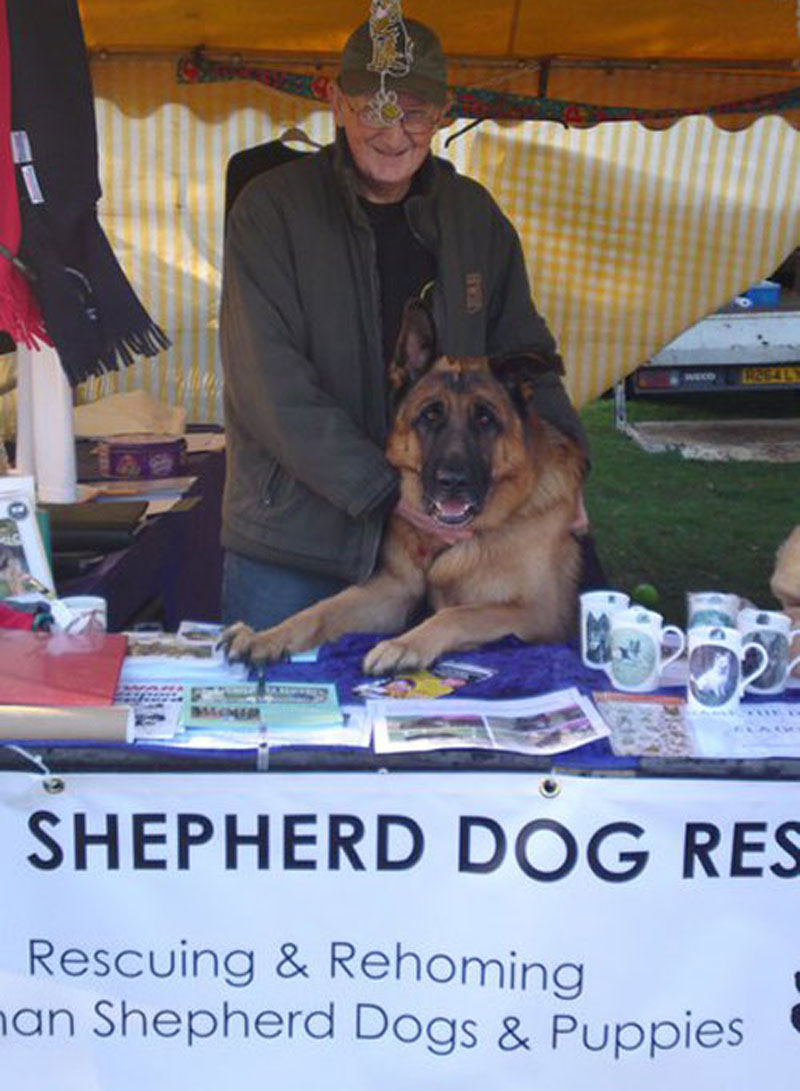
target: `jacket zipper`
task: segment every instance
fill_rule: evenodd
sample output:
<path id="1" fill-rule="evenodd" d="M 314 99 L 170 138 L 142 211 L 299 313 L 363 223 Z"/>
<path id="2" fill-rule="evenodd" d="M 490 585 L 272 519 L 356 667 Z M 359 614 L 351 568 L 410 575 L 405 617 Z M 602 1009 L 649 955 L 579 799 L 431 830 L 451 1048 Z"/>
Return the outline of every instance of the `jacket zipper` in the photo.
<path id="1" fill-rule="evenodd" d="M 410 231 L 415 240 L 430 254 L 433 259 L 436 271 L 430 296 L 434 325 L 437 330 L 444 328 L 443 296 L 441 291 L 437 291 L 439 277 L 438 256 L 434 247 L 419 229 L 415 223 L 411 205 L 407 202 L 404 206 L 405 218 Z"/>

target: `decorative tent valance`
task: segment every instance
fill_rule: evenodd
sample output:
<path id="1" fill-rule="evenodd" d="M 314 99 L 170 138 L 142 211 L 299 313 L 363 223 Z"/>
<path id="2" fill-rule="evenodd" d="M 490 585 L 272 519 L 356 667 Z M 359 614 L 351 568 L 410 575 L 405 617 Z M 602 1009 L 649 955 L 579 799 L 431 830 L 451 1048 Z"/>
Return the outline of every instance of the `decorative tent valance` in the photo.
<path id="1" fill-rule="evenodd" d="M 662 128 L 684 117 L 699 114 L 709 117 L 723 128 L 740 128 L 764 114 L 787 114 L 795 110 L 800 117 L 800 81 L 794 86 L 764 94 L 757 94 L 727 102 L 698 103 L 668 108 L 604 105 L 553 98 L 545 94 L 531 95 L 518 94 L 483 86 L 451 86 L 450 117 L 475 120 L 520 121 L 526 120 L 555 121 L 571 127 L 587 127 L 608 121 L 636 121 L 653 128 Z M 319 72 L 284 71 L 265 65 L 235 60 L 215 60 L 198 51 L 178 59 L 177 78 L 180 83 L 195 84 L 248 80 L 281 92 L 323 102 L 327 101 L 327 89 L 332 76 Z M 546 85 L 546 70 L 542 69 L 541 85 Z"/>
<path id="2" fill-rule="evenodd" d="M 547 4 L 537 0 L 473 0 L 444 6 L 439 0 L 406 0 L 404 14 L 433 26 L 442 39 L 460 117 L 533 118 L 564 121 L 572 127 L 592 125 L 605 120 L 637 120 L 652 128 L 664 128 L 688 114 L 705 114 L 726 130 L 744 129 L 759 116 L 776 113 L 800 128 L 800 9 L 795 0 L 654 0 L 634 5 L 630 0 L 568 0 Z M 95 56 L 185 57 L 199 47 L 218 77 L 236 67 L 274 85 L 297 95 L 297 80 L 314 90 L 335 72 L 347 36 L 369 13 L 369 0 L 311 0 L 292 6 L 253 0 L 79 0 L 87 46 Z"/>

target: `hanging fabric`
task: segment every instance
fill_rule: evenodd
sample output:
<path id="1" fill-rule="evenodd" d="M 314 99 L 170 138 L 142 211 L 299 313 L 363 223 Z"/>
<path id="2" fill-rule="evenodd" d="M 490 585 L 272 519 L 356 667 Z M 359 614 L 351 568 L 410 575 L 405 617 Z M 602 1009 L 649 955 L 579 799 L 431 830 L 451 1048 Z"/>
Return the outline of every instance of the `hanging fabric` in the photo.
<path id="1" fill-rule="evenodd" d="M 168 339 L 143 308 L 121 268 L 98 221 L 95 206 L 101 195 L 98 173 L 96 124 L 88 64 L 76 0 L 6 0 L 11 61 L 12 122 L 20 147 L 16 160 L 22 231 L 19 256 L 34 275 L 33 286 L 49 334 L 72 386 L 89 376 L 132 363 L 135 355 L 152 356 L 169 345 Z"/>
<path id="2" fill-rule="evenodd" d="M 18 341 L 34 348 L 37 338 L 41 338 L 43 333 L 40 314 L 18 255 L 21 231 L 12 152 L 10 64 L 6 14 L 6 0 L 0 0 L 0 329 L 9 335 L 10 342 L 0 334 L 0 352 L 9 351 Z"/>

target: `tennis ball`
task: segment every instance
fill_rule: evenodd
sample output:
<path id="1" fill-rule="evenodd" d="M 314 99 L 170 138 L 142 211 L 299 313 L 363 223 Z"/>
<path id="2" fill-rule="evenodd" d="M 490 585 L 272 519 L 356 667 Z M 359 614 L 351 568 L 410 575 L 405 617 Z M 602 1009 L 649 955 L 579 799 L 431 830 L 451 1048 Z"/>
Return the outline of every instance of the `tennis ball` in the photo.
<path id="1" fill-rule="evenodd" d="M 656 607 L 660 601 L 660 596 L 659 592 L 655 586 L 649 583 L 640 583 L 632 590 L 632 597 L 643 606 L 650 608 Z"/>

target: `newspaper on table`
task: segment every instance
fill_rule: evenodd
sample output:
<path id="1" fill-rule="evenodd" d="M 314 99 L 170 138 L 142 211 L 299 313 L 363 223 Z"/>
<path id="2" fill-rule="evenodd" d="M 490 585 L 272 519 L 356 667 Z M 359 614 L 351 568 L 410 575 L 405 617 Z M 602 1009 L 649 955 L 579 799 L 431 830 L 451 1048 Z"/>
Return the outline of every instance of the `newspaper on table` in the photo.
<path id="1" fill-rule="evenodd" d="M 478 700 L 454 698 L 367 701 L 367 709 L 373 728 L 373 744 L 376 753 L 419 751 L 462 748 L 511 751 L 536 756 L 550 755 L 567 751 L 607 736 L 609 729 L 588 698 L 573 687 L 539 696 L 509 700 Z"/>

